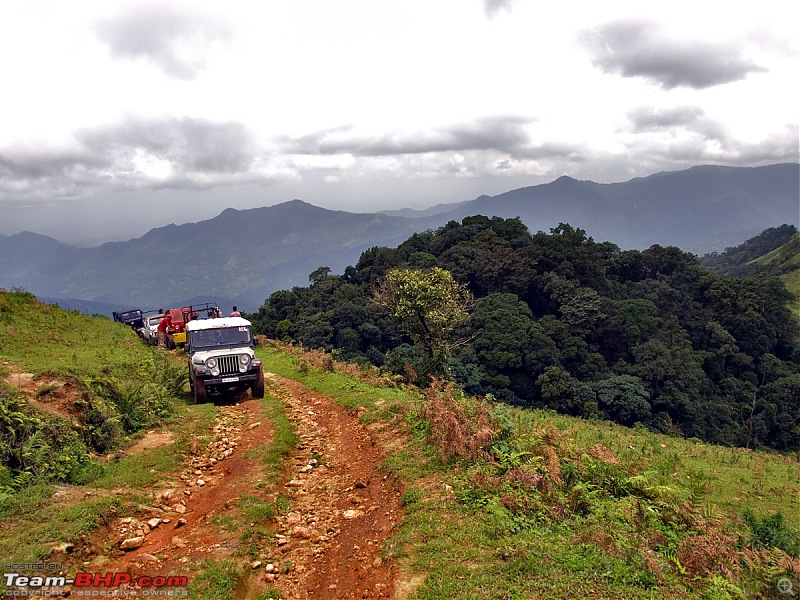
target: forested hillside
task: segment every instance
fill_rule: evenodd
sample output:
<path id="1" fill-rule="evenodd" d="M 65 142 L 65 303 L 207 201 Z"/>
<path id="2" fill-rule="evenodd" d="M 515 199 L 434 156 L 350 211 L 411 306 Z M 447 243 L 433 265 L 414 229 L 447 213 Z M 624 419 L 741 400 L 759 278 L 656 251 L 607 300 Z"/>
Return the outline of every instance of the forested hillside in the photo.
<path id="1" fill-rule="evenodd" d="M 788 305 L 796 317 L 800 318 L 800 234 L 794 226 L 785 224 L 779 227 L 767 229 L 759 235 L 736 247 L 730 248 L 721 253 L 712 253 L 701 258 L 700 264 L 716 273 L 741 277 L 751 276 L 764 277 L 778 277 L 794 297 Z"/>
<path id="2" fill-rule="evenodd" d="M 763 257 L 790 242 L 797 233 L 797 228 L 792 225 L 784 224 L 779 227 L 771 228 L 735 247 L 726 248 L 724 252 L 716 253 L 716 252 L 703 256 L 700 260 L 701 265 L 719 274 L 739 276 L 753 274 L 760 271 L 764 262 Z M 773 275 L 779 274 L 776 272 L 769 272 Z"/>
<path id="3" fill-rule="evenodd" d="M 656 431 L 687 436 L 724 444 L 787 450 L 800 448 L 800 357 L 798 325 L 787 306 L 792 297 L 778 277 L 733 279 L 699 267 L 696 257 L 677 248 L 654 246 L 644 251 L 620 250 L 614 243 L 597 243 L 582 230 L 563 224 L 546 233 L 531 234 L 520 220 L 473 216 L 409 238 L 397 248 L 372 247 L 340 276 L 323 267 L 310 274 L 310 285 L 273 293 L 252 318 L 261 334 L 301 342 L 304 346 L 334 350 L 343 358 L 376 364 L 395 374 L 424 385 L 431 375 L 452 375 L 469 394 L 493 394 L 497 399 L 521 406 L 551 408 L 569 415 L 608 419 L 627 425 L 641 423 Z M 449 363 L 437 372 L 428 343 L 375 299 L 392 270 L 410 277 L 432 273 L 435 267 L 447 272 L 472 295 L 475 304 L 463 303 L 471 314 L 449 336 Z"/>

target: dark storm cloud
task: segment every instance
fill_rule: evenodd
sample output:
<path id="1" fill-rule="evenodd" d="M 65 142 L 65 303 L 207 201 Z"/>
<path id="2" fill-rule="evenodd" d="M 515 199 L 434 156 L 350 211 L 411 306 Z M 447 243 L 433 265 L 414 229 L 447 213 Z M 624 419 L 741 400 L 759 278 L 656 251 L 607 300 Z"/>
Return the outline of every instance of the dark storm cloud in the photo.
<path id="1" fill-rule="evenodd" d="M 595 30 L 582 33 L 581 40 L 593 55 L 592 63 L 605 72 L 619 74 L 625 77 L 645 77 L 669 89 L 681 86 L 700 89 L 737 81 L 754 72 L 763 72 L 767 70 L 742 57 L 742 47 L 732 42 L 714 44 L 700 40 L 682 41 L 671 39 L 654 23 L 642 21 L 620 21 L 607 24 Z"/>
<path id="2" fill-rule="evenodd" d="M 229 174 L 249 171 L 253 159 L 254 147 L 250 134 L 243 124 L 234 122 L 222 123 L 189 118 L 142 119 L 137 117 L 122 124 L 103 129 L 86 130 L 78 134 L 78 138 L 92 153 L 105 158 L 110 164 L 131 161 L 139 152 L 170 163 L 177 172 L 186 174 L 191 173 Z"/>
<path id="3" fill-rule="evenodd" d="M 293 151 L 298 153 L 327 155 L 347 153 L 357 156 L 380 156 L 468 151 L 473 150 L 494 150 L 504 152 L 512 152 L 526 146 L 531 141 L 524 127 L 532 121 L 528 118 L 513 116 L 479 118 L 471 123 L 460 124 L 433 130 L 415 133 L 398 133 L 368 138 L 352 136 L 348 138 L 344 129 L 326 130 L 292 141 Z"/>
<path id="4" fill-rule="evenodd" d="M 168 75 L 179 79 L 192 80 L 205 68 L 205 51 L 208 45 L 231 38 L 231 31 L 216 18 L 206 17 L 197 13 L 180 13 L 165 5 L 147 5 L 139 5 L 114 19 L 98 23 L 95 28 L 98 38 L 108 45 L 113 56 L 128 59 L 143 59 L 156 65 Z"/>
<path id="5" fill-rule="evenodd" d="M 694 132 L 708 139 L 724 140 L 728 138 L 728 134 L 722 124 L 707 116 L 702 108 L 695 106 L 678 106 L 664 109 L 658 109 L 651 107 L 641 107 L 631 111 L 627 115 L 632 125 L 634 132 L 639 133 L 650 131 L 680 129 Z"/>
<path id="6" fill-rule="evenodd" d="M 253 163 L 257 156 L 251 133 L 239 122 L 222 123 L 189 118 L 131 119 L 117 125 L 79 131 L 76 135 L 76 145 L 67 149 L 50 149 L 23 147 L 13 147 L 0 150 L 0 201 L 15 202 L 25 195 L 42 198 L 57 198 L 77 197 L 91 188 L 100 187 L 131 189 L 207 189 L 232 183 L 265 182 L 265 177 L 254 172 Z"/>
<path id="7" fill-rule="evenodd" d="M 99 168 L 103 165 L 103 161 L 89 155 L 82 150 L 64 151 L 45 150 L 20 147 L 3 150 L 0 154 L 0 190 L 4 184 L 8 187 L 13 181 L 22 182 L 27 181 L 32 182 L 56 176 L 63 177 L 74 177 L 82 170 Z"/>

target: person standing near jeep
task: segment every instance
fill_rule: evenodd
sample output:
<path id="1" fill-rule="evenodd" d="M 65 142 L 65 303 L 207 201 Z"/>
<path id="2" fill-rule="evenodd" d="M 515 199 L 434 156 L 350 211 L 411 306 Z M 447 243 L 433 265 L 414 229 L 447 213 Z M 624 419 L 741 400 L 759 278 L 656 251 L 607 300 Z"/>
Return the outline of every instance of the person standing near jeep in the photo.
<path id="1" fill-rule="evenodd" d="M 232 317 L 241 317 L 241 315 L 239 311 L 238 310 L 236 305 L 232 306 L 233 310 L 230 314 L 229 316 Z"/>
<path id="2" fill-rule="evenodd" d="M 166 339 L 166 331 L 171 321 L 171 317 L 168 313 L 160 322 L 157 328 L 158 345 L 159 349 L 165 347 Z"/>

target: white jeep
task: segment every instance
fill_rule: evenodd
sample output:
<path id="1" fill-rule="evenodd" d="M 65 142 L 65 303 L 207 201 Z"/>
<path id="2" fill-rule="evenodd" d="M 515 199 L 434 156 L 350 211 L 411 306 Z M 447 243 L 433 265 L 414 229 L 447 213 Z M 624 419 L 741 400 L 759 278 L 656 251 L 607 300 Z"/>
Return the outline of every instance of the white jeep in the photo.
<path id="1" fill-rule="evenodd" d="M 251 323 L 240 316 L 189 321 L 185 328 L 187 337 L 185 347 L 188 356 L 189 376 L 190 385 L 197 403 L 205 403 L 208 392 L 219 394 L 224 392 L 250 390 L 254 398 L 264 398 L 264 383 L 261 359 L 255 358 L 254 349 L 258 341 L 253 337 Z"/>

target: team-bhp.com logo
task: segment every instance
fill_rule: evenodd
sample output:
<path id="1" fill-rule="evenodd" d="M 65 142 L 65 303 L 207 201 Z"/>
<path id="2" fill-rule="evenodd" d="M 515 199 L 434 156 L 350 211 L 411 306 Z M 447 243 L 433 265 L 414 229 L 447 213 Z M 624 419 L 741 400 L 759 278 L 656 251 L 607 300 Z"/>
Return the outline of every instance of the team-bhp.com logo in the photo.
<path id="1" fill-rule="evenodd" d="M 41 597 L 60 597 L 64 587 L 72 586 L 71 595 L 75 596 L 96 597 L 178 597 L 187 595 L 186 588 L 188 581 L 187 576 L 151 576 L 143 575 L 135 577 L 128 573 L 78 573 L 73 577 L 59 576 L 31 576 L 13 572 L 6 572 L 3 577 L 6 588 L 5 597 L 26 597 L 35 595 Z M 104 588 L 116 588 L 111 590 Z"/>

